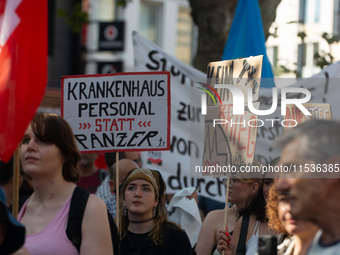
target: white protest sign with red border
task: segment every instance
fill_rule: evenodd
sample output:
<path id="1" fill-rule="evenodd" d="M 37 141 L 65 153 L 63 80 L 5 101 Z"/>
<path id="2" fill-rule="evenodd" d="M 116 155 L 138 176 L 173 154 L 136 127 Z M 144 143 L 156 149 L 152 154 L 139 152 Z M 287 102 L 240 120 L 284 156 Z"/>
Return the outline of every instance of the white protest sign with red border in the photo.
<path id="1" fill-rule="evenodd" d="M 78 147 L 81 152 L 137 151 L 162 150 L 170 150 L 170 117 L 171 115 L 170 72 L 137 72 L 135 73 L 122 73 L 95 75 L 87 75 L 65 76 L 62 79 L 62 95 L 61 114 L 70 125 L 74 133 Z"/>

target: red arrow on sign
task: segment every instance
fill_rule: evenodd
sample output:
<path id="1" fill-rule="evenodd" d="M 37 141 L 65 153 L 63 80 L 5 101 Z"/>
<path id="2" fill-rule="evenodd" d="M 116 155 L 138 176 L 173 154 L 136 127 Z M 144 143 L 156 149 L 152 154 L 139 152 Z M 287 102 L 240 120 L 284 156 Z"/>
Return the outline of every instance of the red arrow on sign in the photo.
<path id="1" fill-rule="evenodd" d="M 150 121 L 146 124 L 150 127 L 151 125 L 150 126 L 151 121 Z"/>
<path id="2" fill-rule="evenodd" d="M 137 124 L 141 127 L 142 127 L 141 123 L 143 122 L 141 121 Z"/>
<path id="3" fill-rule="evenodd" d="M 82 128 L 82 124 L 80 123 L 79 122 L 80 127 L 78 128 L 81 129 Z"/>

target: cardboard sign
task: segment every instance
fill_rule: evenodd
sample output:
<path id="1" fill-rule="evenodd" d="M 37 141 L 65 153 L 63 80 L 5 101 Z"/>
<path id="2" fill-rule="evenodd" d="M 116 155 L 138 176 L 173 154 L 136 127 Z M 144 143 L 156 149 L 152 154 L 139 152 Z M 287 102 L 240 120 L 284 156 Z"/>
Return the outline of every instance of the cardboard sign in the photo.
<path id="1" fill-rule="evenodd" d="M 304 115 L 301 111 L 296 105 L 292 104 L 288 104 L 286 107 L 285 124 L 284 130 L 286 130 L 295 126 L 296 125 L 303 123 L 309 120 L 316 119 L 320 119 L 331 120 L 332 118 L 331 109 L 330 104 L 314 103 L 304 103 L 306 104 L 301 104 L 312 114 L 309 116 Z M 296 120 L 294 121 L 288 121 L 290 120 Z"/>
<path id="2" fill-rule="evenodd" d="M 244 115 L 233 115 L 233 106 L 230 104 L 216 107 L 212 107 L 208 108 L 205 120 L 204 152 L 202 165 L 200 170 L 203 176 L 211 175 L 217 177 L 230 175 L 237 172 L 241 166 L 249 166 L 253 161 L 255 151 L 257 128 L 257 126 L 262 126 L 257 119 L 257 115 L 252 114 L 246 109 Z M 254 103 L 255 108 L 259 108 L 259 103 Z"/>
<path id="3" fill-rule="evenodd" d="M 62 79 L 62 106 L 61 113 L 71 126 L 75 136 L 79 150 L 83 152 L 131 151 L 154 150 L 169 150 L 170 146 L 170 76 L 169 72 L 151 72 L 147 73 L 121 73 L 102 75 L 92 75 L 64 76 Z"/>
<path id="4" fill-rule="evenodd" d="M 212 62 L 208 64 L 207 82 L 210 86 L 215 87 L 215 84 L 228 84 L 233 85 L 241 89 L 244 95 L 245 102 L 249 101 L 248 100 L 248 88 L 252 88 L 252 101 L 258 100 L 259 91 L 263 57 L 262 55 L 258 56 L 233 60 L 229 60 L 216 62 Z M 226 89 L 216 89 L 222 101 L 222 104 L 231 103 L 233 99 L 232 94 Z M 208 98 L 208 106 L 214 104 L 213 100 Z"/>
<path id="5" fill-rule="evenodd" d="M 233 97 L 231 92 L 227 89 L 215 89 L 222 100 L 222 105 L 218 106 L 214 106 L 214 101 L 212 97 L 207 97 L 207 113 L 205 117 L 205 131 L 204 152 L 202 164 L 200 171 L 203 175 L 213 175 L 214 177 L 227 176 L 239 170 L 241 166 L 247 166 L 252 164 L 254 157 L 256 141 L 257 127 L 262 125 L 257 120 L 257 115 L 251 113 L 246 107 L 243 115 L 233 115 L 232 104 Z M 250 88 L 252 93 L 251 100 L 255 102 L 258 98 L 262 66 L 262 62 L 263 56 L 257 56 L 248 58 L 208 63 L 208 76 L 207 83 L 214 88 L 216 84 L 223 84 L 234 85 L 242 90 L 244 98 L 244 102 L 248 102 L 248 88 Z M 259 103 L 253 103 L 255 108 L 259 110 Z"/>

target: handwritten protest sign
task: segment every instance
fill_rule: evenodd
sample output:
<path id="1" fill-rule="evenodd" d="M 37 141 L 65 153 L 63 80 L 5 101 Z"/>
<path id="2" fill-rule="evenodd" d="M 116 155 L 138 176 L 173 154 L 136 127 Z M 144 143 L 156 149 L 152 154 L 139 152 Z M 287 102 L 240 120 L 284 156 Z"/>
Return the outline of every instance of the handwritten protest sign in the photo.
<path id="1" fill-rule="evenodd" d="M 116 151 L 169 150 L 170 146 L 170 76 L 169 72 L 150 72 L 148 73 L 122 73 L 99 75 L 64 76 L 62 79 L 62 104 L 61 114 L 68 121 L 72 128 L 77 142 L 78 147 L 81 152 L 106 152 L 116 150 Z"/>
<path id="2" fill-rule="evenodd" d="M 261 126 L 256 115 L 250 112 L 246 108 L 244 115 L 232 115 L 233 105 L 230 104 L 217 107 L 212 107 L 208 108 L 205 120 L 205 133 L 204 146 L 203 165 L 201 171 L 203 176 L 210 175 L 217 177 L 228 175 L 232 173 L 236 173 L 240 166 L 245 166 L 250 165 L 253 161 L 255 150 L 257 130 L 257 126 Z M 259 108 L 259 103 L 254 103 L 255 108 Z"/>
<path id="3" fill-rule="evenodd" d="M 216 177 L 228 175 L 235 173 L 239 170 L 241 166 L 246 166 L 252 164 L 254 157 L 256 141 L 257 127 L 262 125 L 258 123 L 257 115 L 253 114 L 245 107 L 244 114 L 237 115 L 233 113 L 233 107 L 232 103 L 233 97 L 231 91 L 224 89 L 218 89 L 217 92 L 223 104 L 219 106 L 214 105 L 215 101 L 212 97 L 208 98 L 208 106 L 205 118 L 204 152 L 202 164 L 200 171 L 204 175 L 212 175 Z M 249 87 L 251 91 L 251 100 L 254 101 L 258 99 L 262 62 L 262 56 L 259 56 L 242 59 L 232 60 L 209 63 L 208 68 L 208 82 L 212 88 L 217 84 L 227 84 L 234 85 L 241 89 L 244 97 L 244 101 L 247 101 Z M 253 103 L 254 108 L 259 109 L 259 103 Z"/>
<path id="4" fill-rule="evenodd" d="M 284 118 L 286 120 L 284 130 L 286 130 L 300 124 L 312 119 L 324 119 L 331 120 L 332 118 L 331 109 L 330 104 L 314 103 L 304 103 L 306 104 L 301 104 L 312 114 L 309 116 L 304 115 L 301 111 L 296 105 L 292 104 L 288 104 L 286 107 L 286 114 Z M 289 119 L 292 120 L 296 120 L 294 121 L 288 121 Z"/>
<path id="5" fill-rule="evenodd" d="M 252 88 L 252 101 L 258 100 L 263 57 L 262 55 L 260 56 L 231 60 L 221 61 L 208 63 L 207 83 L 213 87 L 217 84 L 228 84 L 233 85 L 241 89 L 244 95 L 245 102 L 249 101 L 248 100 L 248 88 Z M 217 89 L 218 94 L 219 94 L 223 104 L 232 102 L 233 98 L 231 93 L 226 89 Z M 208 100 L 208 106 L 213 104 L 212 100 Z"/>

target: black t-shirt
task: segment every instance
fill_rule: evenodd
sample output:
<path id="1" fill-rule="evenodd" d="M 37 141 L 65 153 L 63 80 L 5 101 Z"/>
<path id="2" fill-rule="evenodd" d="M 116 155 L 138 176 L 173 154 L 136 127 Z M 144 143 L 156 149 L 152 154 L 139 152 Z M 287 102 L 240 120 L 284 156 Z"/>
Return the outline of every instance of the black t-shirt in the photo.
<path id="1" fill-rule="evenodd" d="M 128 230 L 121 242 L 118 254 L 123 255 L 184 255 L 188 255 L 192 254 L 192 251 L 189 239 L 185 231 L 181 230 L 177 228 L 173 225 L 169 224 L 163 232 L 162 235 L 162 243 L 159 245 L 154 244 L 153 242 L 149 240 L 148 236 L 150 232 L 142 234 L 135 234 L 129 231 Z"/>

